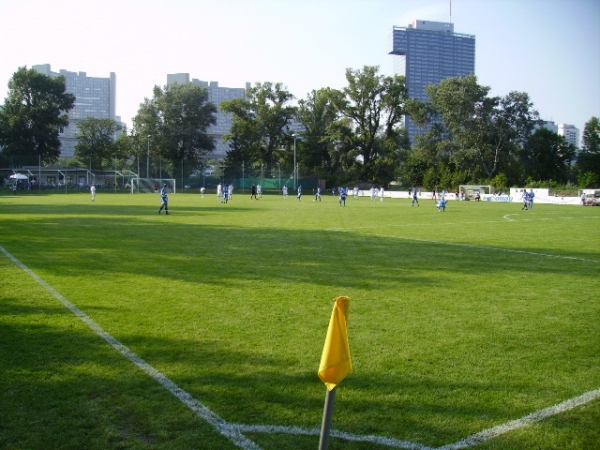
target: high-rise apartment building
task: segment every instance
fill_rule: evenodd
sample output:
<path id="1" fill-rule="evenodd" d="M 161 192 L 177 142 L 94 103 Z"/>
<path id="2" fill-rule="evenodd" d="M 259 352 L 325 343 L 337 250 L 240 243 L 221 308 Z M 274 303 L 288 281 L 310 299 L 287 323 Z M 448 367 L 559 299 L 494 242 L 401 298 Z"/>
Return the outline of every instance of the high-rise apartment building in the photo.
<path id="1" fill-rule="evenodd" d="M 475 73 L 475 36 L 471 35 L 454 33 L 454 24 L 450 23 L 415 20 L 406 27 L 393 27 L 392 34 L 392 49 L 390 54 L 394 55 L 394 73 L 406 76 L 406 84 L 409 97 L 423 101 L 427 100 L 426 87 L 431 84 L 437 85 L 446 78 L 467 76 Z M 412 144 L 416 143 L 415 136 L 422 131 L 411 121 L 410 117 L 406 117 L 406 124 Z"/>
<path id="2" fill-rule="evenodd" d="M 219 87 L 218 82 L 214 81 L 207 82 L 196 79 L 190 81 L 190 77 L 188 73 L 181 73 L 177 74 L 167 74 L 167 86 L 171 86 L 175 83 L 182 84 L 191 83 L 202 87 L 208 89 L 208 100 L 217 106 L 216 120 L 216 124 L 210 126 L 207 133 L 214 139 L 215 149 L 211 156 L 215 158 L 224 159 L 227 155 L 229 148 L 228 144 L 223 142 L 223 136 L 230 131 L 232 124 L 232 114 L 221 111 L 220 106 L 221 102 L 232 100 L 236 98 L 245 98 L 246 94 L 246 89 L 250 89 L 250 83 L 246 83 L 246 88 L 237 88 Z"/>
<path id="3" fill-rule="evenodd" d="M 91 117 L 99 119 L 110 119 L 120 122 L 120 118 L 116 116 L 116 76 L 113 71 L 108 78 L 88 77 L 85 72 L 72 72 L 62 69 L 58 72 L 52 72 L 50 64 L 32 65 L 32 69 L 51 77 L 64 76 L 66 80 L 66 92 L 73 94 L 76 98 L 74 107 L 69 113 L 69 124 L 59 136 L 61 143 L 61 157 L 74 157 L 74 148 L 77 143 L 76 134 L 78 132 L 77 123 L 81 120 Z"/>
<path id="4" fill-rule="evenodd" d="M 573 125 L 565 124 L 559 124 L 558 129 L 558 135 L 563 136 L 568 143 L 579 149 L 579 129 Z"/>

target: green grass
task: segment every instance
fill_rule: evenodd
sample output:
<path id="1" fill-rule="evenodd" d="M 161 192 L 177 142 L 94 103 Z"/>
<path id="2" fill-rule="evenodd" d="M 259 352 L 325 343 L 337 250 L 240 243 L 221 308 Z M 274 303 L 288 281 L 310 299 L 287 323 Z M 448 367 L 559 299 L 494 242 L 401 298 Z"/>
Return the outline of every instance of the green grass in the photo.
<path id="1" fill-rule="evenodd" d="M 532 211 L 521 211 L 520 204 L 450 202 L 446 213 L 437 212 L 431 200 L 423 200 L 417 209 L 406 199 L 377 202 L 349 199 L 344 209 L 332 195 L 315 204 L 307 194 L 302 202 L 269 195 L 256 202 L 237 190 L 230 205 L 218 204 L 214 195 L 171 194 L 171 216 L 158 215 L 158 195 L 99 193 L 95 203 L 84 193 L 0 197 L 0 245 L 127 347 L 229 423 L 320 428 L 325 390 L 316 374 L 334 297 L 351 296 L 349 331 L 354 371 L 339 387 L 332 428 L 356 435 L 373 435 L 438 447 L 600 388 L 600 232 L 600 209 L 536 204 Z M 59 449 L 233 449 L 237 447 L 111 347 L 15 263 L 0 252 L 0 449 L 39 449 Z M 480 444 L 476 449 L 591 449 L 600 447 L 600 401 L 596 401 Z M 246 432 L 246 436 L 263 449 L 315 449 L 319 437 Z M 385 449 L 383 445 L 332 438 L 329 449 Z"/>

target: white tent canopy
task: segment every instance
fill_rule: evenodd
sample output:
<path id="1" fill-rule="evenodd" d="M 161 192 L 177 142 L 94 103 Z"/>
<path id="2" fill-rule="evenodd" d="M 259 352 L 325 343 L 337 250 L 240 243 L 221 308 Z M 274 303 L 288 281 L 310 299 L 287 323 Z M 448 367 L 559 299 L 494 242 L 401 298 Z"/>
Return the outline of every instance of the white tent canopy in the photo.
<path id="1" fill-rule="evenodd" d="M 28 176 L 20 173 L 15 173 L 17 174 L 14 174 L 9 177 L 10 179 L 23 180 L 28 180 Z"/>

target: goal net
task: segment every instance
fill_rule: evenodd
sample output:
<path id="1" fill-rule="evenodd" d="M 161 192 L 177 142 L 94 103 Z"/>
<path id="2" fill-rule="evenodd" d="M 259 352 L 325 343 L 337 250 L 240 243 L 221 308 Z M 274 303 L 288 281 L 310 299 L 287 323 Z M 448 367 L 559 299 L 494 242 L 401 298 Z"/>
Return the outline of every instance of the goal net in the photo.
<path id="1" fill-rule="evenodd" d="M 465 194 L 464 200 L 473 200 L 478 193 L 481 196 L 485 195 L 494 194 L 494 187 L 490 185 L 459 185 L 460 192 Z"/>
<path id="2" fill-rule="evenodd" d="M 167 188 L 170 193 L 176 193 L 176 184 L 175 179 L 147 178 L 132 178 L 130 182 L 132 189 L 132 193 L 145 193 L 143 192 L 150 193 L 159 192 L 163 185 L 163 184 L 167 184 Z"/>

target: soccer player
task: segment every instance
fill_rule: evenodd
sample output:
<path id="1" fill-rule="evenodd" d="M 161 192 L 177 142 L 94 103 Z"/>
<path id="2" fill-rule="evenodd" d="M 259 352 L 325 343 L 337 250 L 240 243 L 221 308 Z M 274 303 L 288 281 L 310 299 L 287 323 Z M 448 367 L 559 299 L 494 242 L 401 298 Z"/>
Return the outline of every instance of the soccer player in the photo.
<path id="1" fill-rule="evenodd" d="M 322 188 L 318 187 L 316 192 L 314 201 L 321 201 L 321 189 Z"/>
<path id="2" fill-rule="evenodd" d="M 255 184 L 252 184 L 251 189 L 251 195 L 250 199 L 252 199 L 254 196 L 254 199 L 258 199 L 257 196 L 257 189 Z"/>
<path id="3" fill-rule="evenodd" d="M 528 209 L 532 210 L 535 194 L 532 189 L 531 188 L 528 194 Z"/>
<path id="4" fill-rule="evenodd" d="M 93 182 L 90 189 L 91 193 L 91 200 L 94 201 L 95 201 L 96 192 L 96 188 L 94 183 Z"/>
<path id="5" fill-rule="evenodd" d="M 418 197 L 419 191 L 417 187 L 415 186 L 413 186 L 412 195 L 412 201 L 411 206 L 414 206 L 415 203 L 415 201 L 418 207 L 420 206 L 419 204 Z"/>
<path id="6" fill-rule="evenodd" d="M 378 189 L 373 185 L 370 190 L 371 197 L 371 201 L 375 201 L 377 199 Z"/>
<path id="7" fill-rule="evenodd" d="M 285 200 L 288 196 L 288 189 L 287 185 L 284 185 L 282 189 L 282 194 Z"/>
<path id="8" fill-rule="evenodd" d="M 302 191 L 302 187 L 300 184 L 297 188 L 297 200 L 300 201 L 301 201 Z"/>
<path id="9" fill-rule="evenodd" d="M 524 190 L 522 196 L 523 203 L 522 210 L 528 210 L 529 208 L 529 195 L 526 190 Z"/>
<path id="10" fill-rule="evenodd" d="M 341 207 L 343 203 L 344 208 L 345 207 L 347 195 L 347 189 L 343 187 L 339 189 L 340 196 L 339 197 L 339 203 Z"/>
<path id="11" fill-rule="evenodd" d="M 159 215 L 160 214 L 164 207 L 166 215 L 170 214 L 168 210 L 168 197 L 167 184 L 163 184 L 163 188 L 160 191 L 161 198 L 162 202 L 161 206 L 158 211 Z"/>
<path id="12" fill-rule="evenodd" d="M 222 188 L 222 194 L 223 198 L 222 202 L 224 203 L 228 203 L 229 197 L 229 186 L 226 184 L 224 184 Z"/>

